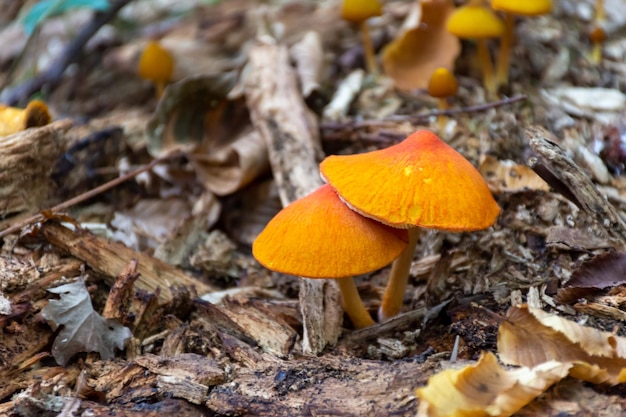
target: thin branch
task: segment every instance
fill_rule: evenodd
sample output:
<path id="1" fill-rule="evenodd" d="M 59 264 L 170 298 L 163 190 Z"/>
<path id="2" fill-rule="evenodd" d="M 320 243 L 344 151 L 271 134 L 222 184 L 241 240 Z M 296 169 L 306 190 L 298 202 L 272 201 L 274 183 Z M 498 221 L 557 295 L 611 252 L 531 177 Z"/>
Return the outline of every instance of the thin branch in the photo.
<path id="1" fill-rule="evenodd" d="M 102 193 L 111 189 L 128 180 L 133 178 L 142 173 L 150 170 L 158 164 L 179 156 L 178 154 L 170 154 L 153 160 L 148 164 L 133 171 L 108 182 L 77 196 L 55 206 L 45 211 L 54 213 L 63 210 L 92 198 Z M 23 220 L 17 224 L 11 226 L 0 232 L 0 238 L 19 231 L 23 228 L 31 224 L 45 220 L 45 215 L 40 212 Z"/>
<path id="2" fill-rule="evenodd" d="M 110 8 L 103 12 L 96 12 L 90 22 L 84 27 L 80 31 L 77 35 L 67 46 L 53 63 L 45 70 L 33 78 L 22 84 L 6 90 L 3 94 L 3 101 L 8 105 L 15 105 L 28 99 L 31 95 L 45 87 L 52 89 L 60 82 L 65 71 L 69 65 L 78 60 L 79 57 L 88 41 L 97 33 L 100 28 L 112 20 L 123 7 L 133 0 L 118 0 L 111 3 Z"/>
<path id="3" fill-rule="evenodd" d="M 416 124 L 440 115 L 450 116 L 458 114 L 482 112 L 495 108 L 510 105 L 528 99 L 525 94 L 516 96 L 478 105 L 453 109 L 440 110 L 436 110 L 425 113 L 410 115 L 393 115 L 387 118 L 380 120 L 369 120 L 325 123 L 321 125 L 322 130 L 328 131 L 339 130 L 353 130 L 366 129 L 371 127 L 392 126 L 399 122 L 408 122 Z"/>

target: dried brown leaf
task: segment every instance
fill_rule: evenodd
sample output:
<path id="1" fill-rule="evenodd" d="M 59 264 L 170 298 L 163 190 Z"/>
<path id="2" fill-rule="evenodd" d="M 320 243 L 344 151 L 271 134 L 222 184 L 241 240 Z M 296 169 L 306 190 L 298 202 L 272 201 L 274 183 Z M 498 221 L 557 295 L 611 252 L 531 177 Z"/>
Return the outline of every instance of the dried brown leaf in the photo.
<path id="1" fill-rule="evenodd" d="M 303 97 L 307 97 L 314 91 L 319 89 L 321 81 L 324 61 L 324 54 L 321 36 L 318 32 L 310 31 L 304 35 L 302 39 L 291 47 L 290 53 L 295 63 L 297 73 L 300 80 L 300 87 Z"/>
<path id="2" fill-rule="evenodd" d="M 528 166 L 519 164 L 509 160 L 498 160 L 491 156 L 486 156 L 479 166 L 479 171 L 486 180 L 493 193 L 514 192 L 526 190 L 538 190 L 549 191 L 550 188 L 547 183 Z"/>
<path id="3" fill-rule="evenodd" d="M 426 88 L 431 75 L 436 68 L 443 67 L 453 70 L 455 60 L 460 52 L 460 44 L 458 38 L 450 34 L 446 28 L 446 22 L 449 16 L 455 9 L 452 0 L 432 0 L 430 1 L 417 3 L 407 19 L 404 28 L 392 42 L 383 50 L 383 65 L 385 74 L 394 79 L 397 88 L 405 90 Z"/>
<path id="4" fill-rule="evenodd" d="M 612 252 L 597 256 L 584 264 L 574 271 L 571 278 L 558 293 L 557 299 L 564 303 L 568 303 L 603 289 L 615 287 L 626 283 L 626 253 L 618 253 Z"/>
<path id="5" fill-rule="evenodd" d="M 607 332 L 602 332 L 592 328 L 582 326 L 572 321 L 547 313 L 542 310 L 526 306 L 510 307 L 505 321 L 501 323 L 498 334 L 498 349 L 501 360 L 505 363 L 522 366 L 533 367 L 546 362 L 553 361 L 572 364 L 571 376 L 593 383 L 617 384 L 626 381 L 626 339 Z"/>
<path id="6" fill-rule="evenodd" d="M 233 73 L 224 75 L 205 75 L 190 77 L 168 87 L 147 127 L 148 139 L 148 149 L 153 156 L 159 156 L 175 151 L 185 152 L 193 165 L 197 174 L 207 189 L 219 195 L 229 194 L 243 187 L 269 169 L 266 146 L 263 140 L 252 128 L 247 108 L 243 99 L 231 100 L 226 97 L 233 87 L 235 81 Z"/>
<path id="7" fill-rule="evenodd" d="M 79 352 L 88 352 L 97 351 L 103 360 L 114 358 L 115 348 L 123 349 L 126 341 L 132 334 L 130 330 L 112 319 L 106 319 L 94 311 L 89 294 L 82 279 L 73 283 L 60 286 L 47 291 L 60 295 L 60 300 L 50 300 L 41 312 L 43 317 L 51 323 L 53 329 L 63 325 L 52 346 L 52 355 L 59 364 L 65 365 L 73 355 Z"/>
<path id="8" fill-rule="evenodd" d="M 499 365 L 494 354 L 489 352 L 482 355 L 478 362 L 458 370 L 446 369 L 430 378 L 427 386 L 416 390 L 416 394 L 420 399 L 417 417 L 474 417 L 509 416 L 522 408 L 554 383 L 567 376 L 571 365 L 552 361 L 541 364 L 532 369 L 524 368 L 509 370 Z"/>

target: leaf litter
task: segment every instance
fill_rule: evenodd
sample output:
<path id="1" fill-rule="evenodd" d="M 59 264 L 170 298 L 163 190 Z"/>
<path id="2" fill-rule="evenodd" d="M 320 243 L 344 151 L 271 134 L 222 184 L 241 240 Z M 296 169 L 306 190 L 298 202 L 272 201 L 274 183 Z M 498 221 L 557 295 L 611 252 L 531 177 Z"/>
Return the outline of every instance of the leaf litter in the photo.
<path id="1" fill-rule="evenodd" d="M 441 10 L 452 10 L 452 1 L 386 1 L 383 16 L 370 21 L 371 36 L 385 67 L 393 51 L 406 71 L 376 77 L 362 71 L 362 48 L 356 30 L 340 20 L 334 3 L 279 2 L 259 8 L 252 0 L 230 0 L 158 21 L 168 10 L 132 2 L 122 16 L 145 26 L 139 36 L 113 25 L 94 39 L 80 65 L 81 89 L 64 81 L 45 98 L 53 117 L 75 115 L 74 127 L 51 125 L 43 138 L 55 144 L 32 174 L 6 180 L 6 216 L 51 205 L 125 173 L 174 148 L 182 152 L 71 212 L 84 228 L 108 235 L 117 223 L 120 240 L 134 243 L 132 251 L 83 231 L 68 232 L 52 220 L 31 234 L 4 236 L 2 289 L 12 311 L 0 320 L 3 333 L 0 360 L 8 376 L 0 380 L 0 412 L 33 408 L 40 398 L 81 398 L 83 408 L 129 412 L 138 400 L 149 406 L 199 404 L 217 415 L 298 415 L 305 412 L 351 415 L 456 415 L 533 415 L 603 411 L 617 416 L 624 397 L 619 388 L 574 385 L 564 374 L 609 386 L 623 381 L 623 356 L 619 310 L 625 303 L 619 278 L 620 240 L 609 223 L 579 198 L 580 184 L 559 180 L 570 195 L 563 198 L 554 182 L 541 180 L 524 164 L 540 157 L 530 151 L 526 125 L 538 124 L 555 133 L 551 138 L 621 213 L 626 209 L 625 184 L 622 177 L 623 61 L 619 15 L 609 16 L 610 36 L 600 66 L 589 65 L 581 28 L 592 20 L 592 3 L 563 0 L 553 15 L 519 22 L 510 84 L 501 93 L 528 95 L 524 103 L 487 104 L 479 73 L 471 57 L 473 45 L 464 41 L 460 50 L 442 29 Z M 258 233 L 290 195 L 269 180 L 268 163 L 277 179 L 298 173 L 307 164 L 286 165 L 267 156 L 289 156 L 286 137 L 315 138 L 320 124 L 321 144 L 313 146 L 314 161 L 329 153 L 355 153 L 389 146 L 420 127 L 433 130 L 480 168 L 504 211 L 492 230 L 464 235 L 425 232 L 420 240 L 402 316 L 357 333 L 342 316 L 332 284 L 306 287 L 295 278 L 267 272 L 250 257 L 249 248 Z M 80 326 L 106 326 L 107 322 L 94 311 L 88 291 L 70 291 L 48 304 L 58 321 L 50 326 L 78 329 L 62 359 L 66 370 L 49 366 L 42 357 L 61 340 L 34 320 L 45 293 L 62 276 L 80 276 L 74 256 L 84 261 L 97 288 L 123 286 L 123 269 L 138 258 L 139 279 L 112 302 L 119 317 L 135 336 L 114 361 L 109 360 L 125 337 L 95 339 Z M 176 59 L 174 80 L 157 106 L 152 86 L 137 79 L 136 61 L 146 42 L 157 39 Z M 453 68 L 461 86 L 448 124 L 439 133 L 435 120 L 435 101 L 422 90 L 434 65 Z M 31 44 L 42 66 L 51 59 L 45 40 L 55 35 L 62 46 L 72 39 L 57 23 L 87 21 L 70 13 L 42 22 L 42 36 Z M 382 270 L 356 280 L 368 311 L 376 312 L 389 271 Z M 271 107 L 273 74 L 258 75 L 262 68 L 286 70 L 279 86 L 291 105 Z M 290 51 L 268 65 L 263 61 L 256 33 Z M 227 73 L 240 75 L 237 89 L 214 96 L 210 80 Z M 187 379 L 197 353 L 222 380 Z M 414 394 L 437 370 L 459 366 L 446 361 L 456 338 L 461 365 L 475 358 L 478 362 L 460 370 L 446 370 Z M 501 314 L 519 301 L 543 308 L 512 307 L 503 320 L 485 319 L 475 303 Z M 70 320 L 52 307 L 76 298 L 84 314 L 69 314 Z M 437 32 L 428 48 L 420 48 L 423 32 Z M 0 55 L 4 67 L 17 53 L 9 46 Z M 37 182 L 54 166 L 57 183 Z M 29 145 L 37 140 L 19 131 L 15 137 Z M 233 116 L 237 108 L 251 112 L 252 118 Z M 3 39 L 23 40 L 1 27 Z M 25 271 L 34 264 L 43 271 L 32 277 Z M 329 108 L 331 97 L 342 89 L 346 92 Z M 488 104 L 483 110 L 462 113 L 464 109 Z M 84 385 L 75 377 L 80 369 L 87 378 Z M 267 131 L 281 140 L 265 143 Z M 257 66 L 244 65 L 254 53 Z M 105 397 L 106 406 L 88 400 Z M 444 300 L 446 307 L 427 312 Z M 22 190 L 42 188 L 30 196 Z M 216 304 L 198 300 L 204 294 Z M 409 18 L 411 8 L 422 16 Z M 247 138 L 246 128 L 259 137 Z M 291 84 L 292 72 L 301 78 Z"/>
<path id="2" fill-rule="evenodd" d="M 52 355 L 59 364 L 66 365 L 73 355 L 79 352 L 98 352 L 103 359 L 112 359 L 115 355 L 115 348 L 122 350 L 126 342 L 132 335 L 131 331 L 116 320 L 104 318 L 93 309 L 91 298 L 83 280 L 79 280 L 74 283 L 62 285 L 47 290 L 52 293 L 60 296 L 60 300 L 49 300 L 48 304 L 41 311 L 42 316 L 51 322 L 53 329 L 62 327 L 52 346 Z"/>

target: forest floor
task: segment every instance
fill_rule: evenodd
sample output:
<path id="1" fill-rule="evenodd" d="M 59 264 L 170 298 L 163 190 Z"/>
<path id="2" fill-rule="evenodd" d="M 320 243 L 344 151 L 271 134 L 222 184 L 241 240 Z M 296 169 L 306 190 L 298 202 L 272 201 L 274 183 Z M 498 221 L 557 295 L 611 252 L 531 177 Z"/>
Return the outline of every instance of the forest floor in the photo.
<path id="1" fill-rule="evenodd" d="M 360 32 L 341 18 L 339 1 L 131 1 L 89 41 L 71 66 L 59 61 L 82 28 L 94 23 L 91 12 L 82 9 L 46 19 L 28 44 L 14 2 L 1 0 L 0 39 L 7 40 L 0 54 L 0 101 L 22 107 L 33 97 L 46 101 L 53 123 L 0 138 L 1 248 L 0 259 L 0 416 L 418 416 L 448 415 L 426 391 L 414 391 L 445 370 L 462 372 L 451 386 L 432 380 L 434 388 L 453 394 L 445 400 L 473 415 L 560 416 L 622 416 L 626 407 L 626 292 L 623 255 L 626 239 L 626 1 L 605 0 L 607 37 L 600 62 L 594 62 L 588 34 L 595 17 L 594 1 L 557 0 L 550 15 L 517 19 L 509 82 L 492 95 L 485 91 L 473 41 L 460 41 L 445 32 L 445 18 L 453 9 L 453 1 L 386 1 L 383 15 L 370 20 L 370 33 L 381 69 L 378 74 L 365 71 Z M 463 233 L 422 230 L 400 316 L 359 330 L 343 314 L 335 281 L 304 279 L 267 270 L 253 258 L 251 248 L 257 235 L 282 206 L 313 191 L 321 182 L 316 165 L 327 155 L 359 153 L 389 147 L 421 128 L 432 131 L 469 160 L 484 177 L 502 212 L 487 230 Z M 148 40 L 157 40 L 174 59 L 174 72 L 163 96 L 157 101 L 154 84 L 137 76 L 138 59 Z M 438 119 L 438 101 L 425 90 L 430 73 L 439 65 L 453 69 L 459 83 L 458 95 L 448 98 L 447 120 Z M 367 310 L 376 317 L 390 267 L 354 278 Z M 500 365 L 508 381 L 469 373 Z M 401 27 L 410 14 L 418 10 L 411 37 Z M 59 78 L 36 72 L 48 65 L 61 70 Z M 506 339 L 515 340 L 516 358 L 506 349 Z M 498 354 L 502 365 L 488 364 L 489 352 Z M 523 401 L 520 393 L 532 385 L 535 392 Z M 528 337 L 513 336 L 515 326 L 524 328 Z M 495 62 L 499 42 L 488 43 Z M 548 363 L 559 371 L 536 370 Z M 95 188 L 122 177 L 104 190 Z M 409 45 L 394 44 L 404 35 Z M 393 43 L 394 54 L 383 51 Z"/>

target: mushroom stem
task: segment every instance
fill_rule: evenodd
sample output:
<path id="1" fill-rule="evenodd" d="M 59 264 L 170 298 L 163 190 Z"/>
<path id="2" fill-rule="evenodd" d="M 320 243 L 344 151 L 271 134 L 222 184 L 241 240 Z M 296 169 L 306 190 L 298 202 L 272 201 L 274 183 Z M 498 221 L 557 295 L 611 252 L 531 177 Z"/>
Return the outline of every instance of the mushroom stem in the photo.
<path id="1" fill-rule="evenodd" d="M 156 96 L 157 100 L 160 100 L 161 96 L 162 97 L 166 84 L 165 82 L 161 81 L 157 81 L 156 83 L 155 81 Z"/>
<path id="2" fill-rule="evenodd" d="M 379 321 L 383 322 L 397 315 L 403 306 L 404 296 L 408 282 L 410 267 L 412 262 L 419 237 L 419 228 L 413 227 L 408 230 L 409 240 L 407 247 L 393 263 L 389 278 L 378 314 Z"/>
<path id="3" fill-rule="evenodd" d="M 486 89 L 489 96 L 495 96 L 497 88 L 496 80 L 494 74 L 493 64 L 491 58 L 488 48 L 487 39 L 477 39 L 477 51 L 478 59 L 482 69 L 483 75 L 483 81 Z"/>
<path id="4" fill-rule="evenodd" d="M 448 120 L 447 116 L 440 113 L 437 117 L 438 122 L 439 132 L 442 136 L 443 135 L 445 134 L 445 130 Z M 447 98 L 439 98 L 438 101 L 438 109 L 441 111 L 446 110 L 449 108 L 447 100 Z"/>
<path id="5" fill-rule="evenodd" d="M 344 311 L 347 313 L 354 326 L 359 329 L 376 324 L 363 304 L 358 292 L 356 285 L 352 277 L 348 277 L 346 278 L 342 278 L 335 280 L 337 281 L 342 295 Z"/>
<path id="6" fill-rule="evenodd" d="M 497 65 L 497 74 L 496 72 L 497 82 L 495 88 L 508 84 L 511 51 L 514 37 L 514 28 L 515 18 L 513 14 L 505 13 L 504 20 L 504 32 L 501 38 L 499 55 Z"/>
<path id="7" fill-rule="evenodd" d="M 362 37 L 362 41 L 364 50 L 364 57 L 367 71 L 372 74 L 378 74 L 379 71 L 375 55 L 370 33 L 369 28 L 367 24 L 367 20 L 365 20 L 360 23 L 360 28 Z"/>

